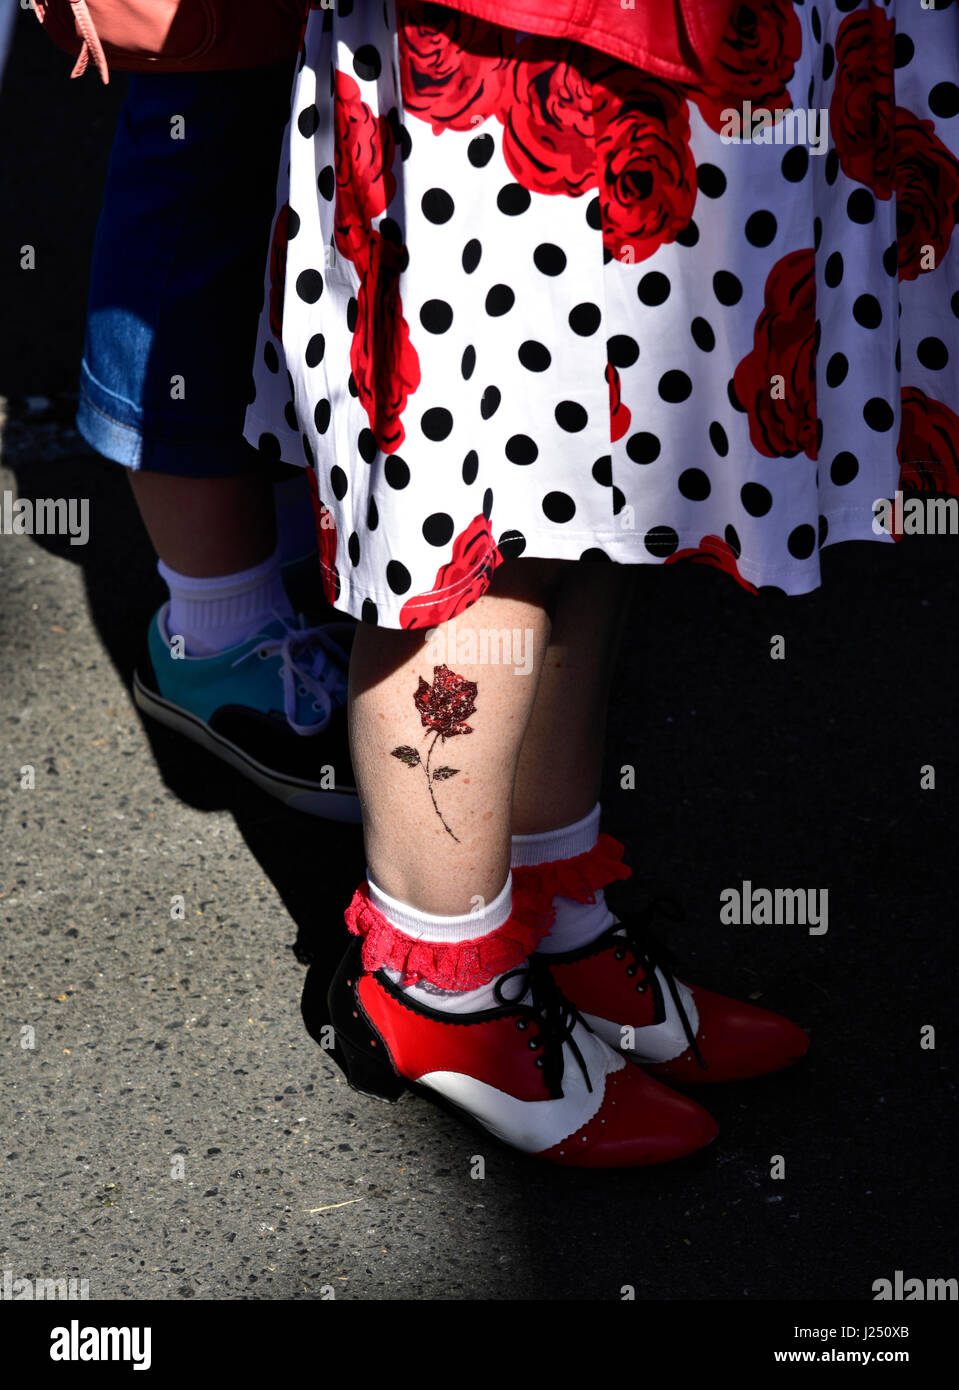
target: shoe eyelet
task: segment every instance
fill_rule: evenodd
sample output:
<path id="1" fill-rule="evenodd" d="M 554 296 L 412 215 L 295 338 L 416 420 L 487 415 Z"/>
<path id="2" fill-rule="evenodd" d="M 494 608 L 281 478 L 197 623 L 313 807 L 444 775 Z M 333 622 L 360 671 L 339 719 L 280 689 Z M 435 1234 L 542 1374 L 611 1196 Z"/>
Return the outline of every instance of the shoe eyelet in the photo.
<path id="1" fill-rule="evenodd" d="M 529 1025 L 528 1020 L 524 1019 L 519 1019 L 516 1024 L 516 1028 L 521 1031 L 525 1031 Z"/>
<path id="2" fill-rule="evenodd" d="M 314 701 L 311 706 L 312 710 L 317 712 L 321 712 L 321 707 L 318 703 Z"/>
<path id="3" fill-rule="evenodd" d="M 535 1066 L 542 1068 L 544 1064 L 543 1057 L 539 1057 L 535 1059 Z"/>
<path id="4" fill-rule="evenodd" d="M 258 653 L 259 659 L 264 660 L 268 658 L 268 653 L 264 650 L 260 649 Z"/>
<path id="5" fill-rule="evenodd" d="M 626 974 L 631 977 L 635 976 L 637 972 L 638 966 L 634 963 L 626 968 Z"/>
<path id="6" fill-rule="evenodd" d="M 297 693 L 301 696 L 305 696 L 308 692 L 305 686 L 300 685 L 297 689 Z"/>
<path id="7" fill-rule="evenodd" d="M 620 961 L 624 959 L 626 953 L 624 948 L 618 948 L 614 953 L 614 958 Z"/>
<path id="8" fill-rule="evenodd" d="M 644 982 L 636 985 L 636 992 L 641 994 L 646 992 L 646 983 Z"/>
<path id="9" fill-rule="evenodd" d="M 528 1044 L 528 1048 L 532 1050 L 536 1050 L 540 1045 L 538 1040 L 534 1038 L 529 1040 Z"/>

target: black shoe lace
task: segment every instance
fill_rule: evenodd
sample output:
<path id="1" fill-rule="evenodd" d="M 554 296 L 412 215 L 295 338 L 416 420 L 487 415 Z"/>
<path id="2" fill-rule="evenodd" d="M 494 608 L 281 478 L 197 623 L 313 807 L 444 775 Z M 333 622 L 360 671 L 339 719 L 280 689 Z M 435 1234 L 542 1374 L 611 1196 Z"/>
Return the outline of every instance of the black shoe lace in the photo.
<path id="1" fill-rule="evenodd" d="M 585 1060 L 574 1036 L 574 1029 L 578 1021 L 587 1030 L 589 1026 L 580 1018 L 575 1007 L 562 993 L 541 957 L 533 955 L 523 965 L 504 974 L 496 983 L 494 990 L 497 998 L 502 1005 L 515 1009 L 520 1016 L 517 1025 L 522 1031 L 532 1023 L 536 1029 L 528 1044 L 531 1050 L 543 1049 L 537 1064 L 543 1069 L 544 1082 L 552 1099 L 563 1098 L 562 1084 L 565 1067 L 563 1047 L 567 1042 L 584 1076 L 588 1092 L 593 1090 Z M 530 1002 L 521 1004 L 505 997 L 503 987 L 508 980 L 525 976 L 525 986 L 519 998 L 529 990 Z"/>
<path id="2" fill-rule="evenodd" d="M 660 971 L 674 1003 L 691 1051 L 702 1069 L 708 1069 L 697 1045 L 695 1033 L 680 994 L 674 972 L 677 957 L 649 930 L 649 923 L 658 916 L 673 922 L 683 921 L 685 915 L 683 908 L 674 899 L 660 895 L 606 930 L 596 944 L 625 946 L 633 955 L 653 990 L 656 1003 L 656 1021 L 663 1021 L 666 1015 L 656 971 Z"/>

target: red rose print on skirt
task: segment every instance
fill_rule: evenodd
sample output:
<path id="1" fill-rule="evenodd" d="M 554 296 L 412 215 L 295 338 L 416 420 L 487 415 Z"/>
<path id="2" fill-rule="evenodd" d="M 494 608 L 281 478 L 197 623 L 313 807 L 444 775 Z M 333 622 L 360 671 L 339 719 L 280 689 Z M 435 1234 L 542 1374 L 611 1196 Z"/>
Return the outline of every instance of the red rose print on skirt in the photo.
<path id="1" fill-rule="evenodd" d="M 503 46 L 504 29 L 452 10 L 402 0 L 398 5 L 398 39 L 402 96 L 405 111 L 431 124 L 435 133 L 448 129 L 469 131 L 496 112 L 509 69 Z"/>
<path id="2" fill-rule="evenodd" d="M 617 368 L 611 363 L 607 363 L 605 374 L 609 389 L 611 425 L 611 442 L 616 442 L 628 432 L 631 424 L 631 411 L 622 403 L 620 378 Z"/>
<path id="3" fill-rule="evenodd" d="M 665 565 L 683 562 L 704 565 L 720 570 L 732 576 L 740 586 L 754 595 L 758 593 L 757 588 L 742 577 L 738 569 L 736 552 L 722 539 L 714 534 L 702 537 L 699 547 L 677 550 L 664 561 Z"/>
<path id="4" fill-rule="evenodd" d="M 531 38 L 517 46 L 499 117 L 504 122 L 503 155 L 516 181 L 531 192 L 578 196 L 597 185 L 597 166 L 591 143 L 593 128 L 593 101 L 591 85 L 581 69 L 586 50 L 575 44 L 564 45 L 570 61 L 557 62 L 554 57 L 538 62 L 537 51 L 555 52 L 556 43 L 542 44 Z"/>
<path id="5" fill-rule="evenodd" d="M 290 209 L 289 204 L 285 203 L 280 209 L 276 217 L 271 243 L 269 259 L 269 319 L 271 332 L 277 340 L 282 340 L 282 322 Z"/>
<path id="6" fill-rule="evenodd" d="M 604 246 L 615 259 L 632 263 L 647 258 L 686 227 L 692 216 L 697 191 L 695 161 L 689 146 L 688 106 L 681 89 L 620 64 L 598 75 L 593 89 L 595 109 L 595 139 Z"/>
<path id="7" fill-rule="evenodd" d="M 772 111 L 791 108 L 792 102 L 787 86 L 794 75 L 794 66 L 802 51 L 802 30 L 791 0 L 767 0 L 761 5 L 740 4 L 734 8 L 721 41 L 701 83 L 681 86 L 682 93 L 696 103 L 707 125 L 718 133 L 724 125 L 722 110 L 733 107 L 738 113 L 748 98 L 754 108 L 762 107 Z"/>
<path id="8" fill-rule="evenodd" d="M 933 121 L 920 118 L 906 108 L 896 107 L 895 181 L 897 233 L 899 253 L 899 280 L 911 280 L 939 266 L 949 247 L 959 209 L 959 161 L 936 135 Z"/>
<path id="9" fill-rule="evenodd" d="M 432 590 L 406 602 L 400 612 L 400 626 L 404 629 L 428 628 L 447 621 L 461 613 L 486 592 L 495 569 L 504 559 L 493 539 L 490 523 L 484 515 L 478 515 L 454 541 L 451 559 L 439 568 Z"/>
<path id="10" fill-rule="evenodd" d="M 340 590 L 340 581 L 336 564 L 337 542 L 337 532 L 333 515 L 320 499 L 317 479 L 314 469 L 311 467 L 306 470 L 313 508 L 317 535 L 322 585 L 325 597 L 330 604 L 334 604 L 339 596 Z"/>
<path id="11" fill-rule="evenodd" d="M 870 4 L 866 9 L 847 15 L 839 26 L 836 42 L 836 74 L 829 112 L 830 133 L 843 171 L 848 177 L 869 187 L 879 199 L 890 198 L 893 187 L 894 134 L 894 23 L 878 6 Z"/>
<path id="12" fill-rule="evenodd" d="M 368 105 L 362 100 L 357 82 L 346 73 L 337 71 L 333 110 L 334 130 L 334 158 L 336 189 L 335 224 L 335 242 L 337 250 L 353 262 L 362 274 L 368 263 L 372 218 L 384 213 L 396 190 L 396 181 L 392 169 L 396 143 L 387 117 L 373 115 Z"/>
<path id="13" fill-rule="evenodd" d="M 900 463 L 900 487 L 902 491 L 937 493 L 959 497 L 959 417 L 950 407 L 915 387 L 903 387 L 901 394 L 901 426 L 897 450 Z"/>
<path id="14" fill-rule="evenodd" d="M 351 346 L 350 360 L 359 400 L 365 410 L 378 447 L 386 453 L 394 452 L 406 438 L 401 416 L 409 397 L 419 386 L 421 378 L 419 358 L 410 338 L 409 326 L 403 315 L 399 281 L 406 250 L 374 231 L 369 235 L 367 261 L 356 302 L 356 319 Z"/>
<path id="15" fill-rule="evenodd" d="M 736 395 L 748 414 L 751 444 L 768 457 L 792 457 L 803 451 L 811 460 L 817 457 L 817 444 L 814 250 L 807 248 L 788 253 L 775 263 L 766 280 L 764 307 L 754 326 L 754 349 L 737 364 L 733 380 Z"/>

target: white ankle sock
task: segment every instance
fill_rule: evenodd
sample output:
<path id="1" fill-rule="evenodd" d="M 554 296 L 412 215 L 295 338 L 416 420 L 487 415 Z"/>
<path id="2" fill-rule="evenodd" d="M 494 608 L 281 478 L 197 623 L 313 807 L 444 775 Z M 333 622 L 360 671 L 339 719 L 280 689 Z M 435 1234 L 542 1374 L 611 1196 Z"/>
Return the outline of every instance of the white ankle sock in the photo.
<path id="1" fill-rule="evenodd" d="M 293 610 L 283 584 L 278 547 L 273 555 L 257 566 L 232 574 L 203 578 L 182 575 L 159 560 L 157 569 L 168 587 L 171 596 L 166 626 L 170 636 L 183 636 L 187 656 L 202 657 L 217 654 L 255 634 L 278 614 L 291 620 Z"/>
<path id="2" fill-rule="evenodd" d="M 536 950 L 547 954 L 576 950 L 592 941 L 617 920 L 608 907 L 603 889 L 595 889 L 593 904 L 559 896 L 554 897 L 555 921 L 548 934 L 540 942 Z M 601 808 L 599 803 L 581 820 L 555 830 L 512 837 L 511 865 L 516 867 L 572 858 L 589 851 L 598 842 Z"/>
<path id="3" fill-rule="evenodd" d="M 424 913 L 384 893 L 368 873 L 370 902 L 397 928 L 406 935 L 420 941 L 438 943 L 454 943 L 489 935 L 504 925 L 512 912 L 512 879 L 510 874 L 498 897 L 478 911 L 460 915 L 446 916 Z M 416 1002 L 436 1010 L 454 1013 L 470 1013 L 499 1006 L 501 1002 L 496 996 L 495 986 L 500 976 L 486 984 L 467 991 L 451 991 L 440 988 L 424 980 L 403 987 L 405 993 Z M 523 977 L 509 982 L 504 992 L 511 1000 L 526 989 Z M 392 982 L 401 983 L 401 971 L 387 969 L 385 973 Z"/>

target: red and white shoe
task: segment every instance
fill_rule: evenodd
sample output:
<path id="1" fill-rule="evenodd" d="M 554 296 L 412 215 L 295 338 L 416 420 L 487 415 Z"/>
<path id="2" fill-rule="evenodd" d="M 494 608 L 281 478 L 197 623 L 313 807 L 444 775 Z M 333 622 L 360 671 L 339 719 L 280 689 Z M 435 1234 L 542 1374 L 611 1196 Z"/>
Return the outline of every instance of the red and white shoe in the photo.
<path id="1" fill-rule="evenodd" d="M 669 902 L 660 898 L 643 911 L 611 926 L 589 945 L 568 953 L 542 955 L 561 991 L 569 998 L 591 1029 L 612 1046 L 641 1064 L 648 1073 L 674 1085 L 696 1085 L 749 1079 L 785 1068 L 804 1056 L 811 1040 L 801 1028 L 777 1014 L 677 980 L 667 963 L 667 954 L 646 931 L 646 922 L 654 910 L 667 912 Z"/>
<path id="2" fill-rule="evenodd" d="M 691 1153 L 712 1141 L 719 1128 L 707 1111 L 631 1066 L 585 1025 L 537 958 L 502 977 L 496 989 L 499 1006 L 467 1015 L 435 1011 L 410 999 L 383 971 L 365 972 L 359 942 L 352 944 L 333 981 L 328 998 L 340 1062 L 355 1090 L 395 1101 L 408 1086 L 443 1099 L 511 1147 L 556 1164 L 584 1167 L 625 1167 L 662 1163 Z M 511 1002 L 501 992 L 505 980 L 523 974 L 528 985 L 521 1001 Z"/>

